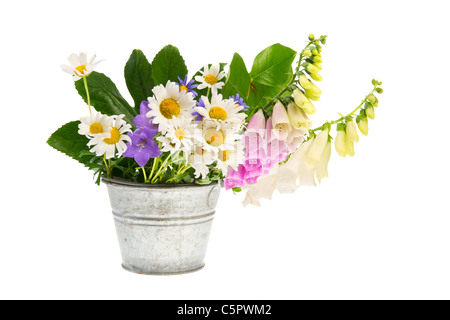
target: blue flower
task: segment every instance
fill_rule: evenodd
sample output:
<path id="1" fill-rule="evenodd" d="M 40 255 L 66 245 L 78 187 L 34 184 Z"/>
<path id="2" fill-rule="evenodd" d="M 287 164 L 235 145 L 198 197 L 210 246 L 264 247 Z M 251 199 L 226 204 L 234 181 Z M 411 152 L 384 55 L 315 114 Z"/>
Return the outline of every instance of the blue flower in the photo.
<path id="1" fill-rule="evenodd" d="M 195 119 L 195 121 L 196 123 L 202 120 L 203 118 L 203 116 L 201 115 L 196 111 L 192 113 L 192 115 Z M 202 99 L 201 99 L 197 102 L 197 106 L 200 107 L 205 108 L 205 105 Z"/>
<path id="2" fill-rule="evenodd" d="M 188 82 L 188 76 L 186 75 L 184 80 L 181 80 L 180 76 L 179 78 L 178 76 L 180 91 L 184 90 L 187 93 L 191 92 L 195 98 L 199 94 L 192 89 L 194 89 L 198 87 L 198 85 L 193 84 L 194 82 L 194 80 L 192 80 Z"/>
<path id="3" fill-rule="evenodd" d="M 244 103 L 244 100 L 242 96 L 241 98 L 238 92 L 236 95 L 237 96 L 231 96 L 230 98 L 234 100 L 236 104 L 243 107 L 242 111 L 247 111 L 249 108 L 249 106 Z"/>

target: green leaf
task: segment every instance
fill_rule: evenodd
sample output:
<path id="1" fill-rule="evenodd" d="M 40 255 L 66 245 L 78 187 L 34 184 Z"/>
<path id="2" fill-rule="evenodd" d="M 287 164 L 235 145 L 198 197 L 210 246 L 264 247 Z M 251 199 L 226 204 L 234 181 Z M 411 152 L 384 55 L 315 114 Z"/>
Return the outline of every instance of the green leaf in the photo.
<path id="1" fill-rule="evenodd" d="M 175 47 L 171 45 L 168 45 L 161 50 L 155 57 L 152 63 L 153 78 L 156 86 L 160 84 L 166 85 L 167 81 L 171 81 L 175 82 L 178 81 L 177 77 L 184 78 L 188 73 L 188 71 L 184 60 L 180 54 L 179 50 Z"/>
<path id="2" fill-rule="evenodd" d="M 124 72 L 127 87 L 134 101 L 135 105 L 135 109 L 136 113 L 140 113 L 140 105 L 142 101 L 147 100 L 148 97 L 152 96 L 152 89 L 154 86 L 154 81 L 152 77 L 152 69 L 150 64 L 144 54 L 141 50 L 134 50 L 126 64 Z"/>
<path id="3" fill-rule="evenodd" d="M 290 76 L 290 70 L 293 62 L 296 55 L 295 51 L 280 44 L 274 44 L 258 54 L 254 61 L 250 75 L 252 79 L 252 82 L 256 82 L 266 86 L 281 86 L 288 83 Z"/>
<path id="4" fill-rule="evenodd" d="M 55 149 L 67 155 L 83 164 L 87 167 L 91 169 L 95 168 L 99 168 L 98 163 L 96 163 L 94 158 L 96 155 L 90 152 L 87 144 L 89 141 L 89 139 L 83 135 L 78 134 L 78 126 L 80 123 L 80 121 L 73 121 L 64 125 L 53 133 L 47 141 L 48 144 Z"/>
<path id="5" fill-rule="evenodd" d="M 244 61 L 241 56 L 236 52 L 230 65 L 230 69 L 228 75 L 227 80 L 222 90 L 222 93 L 225 98 L 238 94 L 245 99 L 247 99 L 250 87 L 251 80 Z"/>
<path id="6" fill-rule="evenodd" d="M 93 72 L 86 78 L 87 80 L 92 106 L 94 106 L 97 111 L 109 116 L 124 114 L 125 116 L 124 120 L 131 124 L 137 113 L 135 111 L 121 95 L 113 82 L 104 74 L 96 72 Z M 86 103 L 87 99 L 86 92 L 83 79 L 75 82 L 75 86 L 78 92 Z"/>
<path id="7" fill-rule="evenodd" d="M 257 83 L 253 83 L 251 86 L 249 95 L 248 100 L 248 104 L 250 107 L 246 113 L 251 114 L 253 109 L 265 106 L 269 101 L 279 93 L 282 87 L 275 87 L 267 86 Z"/>

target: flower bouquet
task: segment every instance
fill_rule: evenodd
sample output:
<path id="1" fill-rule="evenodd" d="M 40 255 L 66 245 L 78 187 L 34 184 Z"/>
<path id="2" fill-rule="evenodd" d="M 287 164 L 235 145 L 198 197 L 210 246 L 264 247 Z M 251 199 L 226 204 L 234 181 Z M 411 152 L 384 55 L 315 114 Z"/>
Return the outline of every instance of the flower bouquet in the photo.
<path id="1" fill-rule="evenodd" d="M 72 75 L 76 89 L 87 104 L 89 113 L 78 121 L 69 122 L 54 132 L 48 140 L 49 145 L 73 158 L 93 171 L 97 185 L 102 179 L 110 184 L 155 187 L 145 195 L 154 196 L 158 186 L 168 190 L 171 185 L 196 190 L 193 186 L 210 186 L 205 196 L 210 210 L 214 210 L 216 199 L 211 199 L 211 194 L 218 195 L 211 186 L 223 185 L 227 191 L 245 192 L 244 204 L 259 205 L 261 197 L 270 199 L 275 189 L 282 193 L 293 192 L 301 185 L 315 185 L 328 175 L 327 168 L 332 152 L 332 140 L 338 155 L 343 156 L 354 156 L 354 143 L 359 142 L 358 129 L 364 135 L 368 135 L 368 119 L 375 119 L 374 108 L 378 106 L 377 93 L 382 93 L 381 82 L 372 80 L 373 89 L 352 112 L 314 128 L 310 118 L 317 110 L 312 102 L 320 99 L 321 91 L 314 82 L 321 82 L 322 45 L 326 43 L 327 36 L 315 37 L 311 33 L 305 46 L 299 53 L 280 44 L 274 44 L 257 55 L 249 72 L 241 56 L 236 53 L 229 65 L 222 63 L 206 64 L 190 78 L 184 60 L 176 47 L 169 45 L 163 48 L 150 63 L 141 50 L 134 50 L 125 66 L 125 81 L 134 103 L 128 104 L 109 77 L 94 70 L 99 62 L 94 57 L 88 61 L 86 54 L 72 54 L 69 58 L 70 65 L 63 65 L 62 69 Z M 131 198 L 115 203 L 115 199 L 121 191 L 113 196 L 110 189 L 111 204 L 119 207 L 125 202 L 129 205 L 121 207 L 125 213 L 119 223 L 134 224 L 124 218 L 129 212 Z M 161 272 L 183 272 L 187 269 L 165 267 Z M 159 271 L 133 267 L 127 268 L 153 274 Z M 150 206 L 162 199 L 152 199 Z M 154 207 L 153 213 L 165 210 Z M 199 204 L 190 211 L 199 211 Z M 200 267 L 199 263 L 190 270 Z M 333 136 L 333 126 L 337 132 Z M 120 243 L 125 246 L 126 239 Z"/>

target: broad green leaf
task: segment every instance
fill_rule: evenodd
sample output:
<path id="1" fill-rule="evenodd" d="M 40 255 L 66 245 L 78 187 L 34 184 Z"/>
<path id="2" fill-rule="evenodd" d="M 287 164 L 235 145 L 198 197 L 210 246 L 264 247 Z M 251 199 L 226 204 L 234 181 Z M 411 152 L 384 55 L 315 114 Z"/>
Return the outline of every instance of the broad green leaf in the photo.
<path id="1" fill-rule="evenodd" d="M 87 144 L 89 141 L 89 139 L 83 135 L 78 134 L 78 126 L 80 123 L 80 121 L 73 121 L 64 125 L 53 133 L 47 141 L 48 144 L 55 149 L 67 155 L 83 164 L 90 169 L 101 168 L 98 162 L 96 162 L 94 158 L 98 158 L 92 153 L 90 153 Z"/>
<path id="2" fill-rule="evenodd" d="M 274 97 L 281 91 L 282 87 L 273 87 L 264 85 L 257 83 L 252 83 L 250 90 L 248 99 L 247 103 L 250 107 L 246 113 L 248 114 L 252 114 L 253 109 L 263 107 Z"/>
<path id="3" fill-rule="evenodd" d="M 104 74 L 96 72 L 93 72 L 86 78 L 87 80 L 92 106 L 94 106 L 97 111 L 109 116 L 124 114 L 125 116 L 124 120 L 131 124 L 137 113 L 136 112 L 121 95 L 113 82 Z M 87 99 L 86 92 L 83 79 L 75 82 L 75 86 L 78 92 L 86 103 Z"/>
<path id="4" fill-rule="evenodd" d="M 230 65 L 230 69 L 228 75 L 227 80 L 223 88 L 222 93 L 225 98 L 236 95 L 238 92 L 241 97 L 246 99 L 249 92 L 251 80 L 244 61 L 241 56 L 236 52 Z"/>
<path id="5" fill-rule="evenodd" d="M 166 85 L 167 81 L 178 82 L 178 77 L 183 78 L 187 75 L 188 71 L 184 60 L 180 54 L 179 50 L 175 47 L 171 45 L 168 45 L 161 50 L 155 57 L 152 63 L 152 75 L 156 86 L 160 84 Z"/>
<path id="6" fill-rule="evenodd" d="M 295 51 L 280 44 L 274 44 L 258 54 L 254 61 L 250 75 L 252 79 L 252 82 L 256 82 L 263 85 L 274 87 L 287 84 L 290 76 L 289 71 L 296 55 Z"/>
<path id="7" fill-rule="evenodd" d="M 144 54 L 141 50 L 134 50 L 131 55 L 124 69 L 126 84 L 128 89 L 134 101 L 135 105 L 135 109 L 138 114 L 140 111 L 140 105 L 142 101 L 147 100 L 148 97 L 152 96 L 152 89 L 154 85 L 154 81 L 152 77 L 152 69 L 150 64 Z"/>

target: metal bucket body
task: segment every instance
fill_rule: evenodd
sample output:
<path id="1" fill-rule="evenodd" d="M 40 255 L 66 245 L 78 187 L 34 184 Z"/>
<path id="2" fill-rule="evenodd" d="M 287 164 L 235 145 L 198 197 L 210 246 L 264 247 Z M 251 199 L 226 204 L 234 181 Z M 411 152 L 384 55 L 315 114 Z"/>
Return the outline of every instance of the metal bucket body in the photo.
<path id="1" fill-rule="evenodd" d="M 154 185 L 131 183 L 118 180 L 104 178 L 103 182 L 107 185 L 123 262 L 123 268 L 134 273 L 145 274 L 173 274 L 191 272 L 201 269 L 204 265 L 204 260 L 216 205 L 220 194 L 220 186 L 216 183 L 204 186 L 192 185 Z"/>

